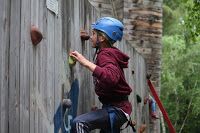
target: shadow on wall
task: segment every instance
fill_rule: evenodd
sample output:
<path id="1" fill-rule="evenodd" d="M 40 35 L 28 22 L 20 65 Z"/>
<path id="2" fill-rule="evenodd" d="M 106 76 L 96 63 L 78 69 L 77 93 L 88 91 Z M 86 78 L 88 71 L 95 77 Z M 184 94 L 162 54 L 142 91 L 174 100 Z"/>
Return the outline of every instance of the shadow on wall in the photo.
<path id="1" fill-rule="evenodd" d="M 61 129 L 62 133 L 65 133 L 70 132 L 71 128 L 71 125 L 74 118 L 76 117 L 77 113 L 78 102 L 79 90 L 79 84 L 78 79 L 75 79 L 72 83 L 70 91 L 66 94 L 64 94 L 63 98 L 64 98 L 62 102 L 57 109 L 57 110 L 54 116 L 54 133 L 59 133 L 60 128 Z"/>

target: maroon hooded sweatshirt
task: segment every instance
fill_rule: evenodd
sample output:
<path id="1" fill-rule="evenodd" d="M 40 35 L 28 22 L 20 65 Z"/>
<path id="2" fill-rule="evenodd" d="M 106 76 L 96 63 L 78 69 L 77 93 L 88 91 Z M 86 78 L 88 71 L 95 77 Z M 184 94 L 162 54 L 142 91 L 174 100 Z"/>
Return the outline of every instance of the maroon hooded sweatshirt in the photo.
<path id="1" fill-rule="evenodd" d="M 95 90 L 96 93 L 99 97 L 100 101 L 104 104 L 104 103 L 112 105 L 120 108 L 125 112 L 130 115 L 131 111 L 132 111 L 132 107 L 129 101 L 128 100 L 128 94 L 129 96 L 132 90 L 128 84 L 125 79 L 123 68 L 127 68 L 128 67 L 128 63 L 129 57 L 123 53 L 118 49 L 114 47 L 110 48 L 103 48 L 98 51 L 97 56 L 95 64 L 97 65 L 93 73 L 94 78 Z"/>

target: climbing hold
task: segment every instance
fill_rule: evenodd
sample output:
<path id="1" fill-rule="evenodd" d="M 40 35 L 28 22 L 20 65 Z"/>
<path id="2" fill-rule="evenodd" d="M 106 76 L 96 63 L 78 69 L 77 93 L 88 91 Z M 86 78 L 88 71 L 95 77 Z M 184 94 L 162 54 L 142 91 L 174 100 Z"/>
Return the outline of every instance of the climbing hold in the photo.
<path id="1" fill-rule="evenodd" d="M 63 101 L 62 101 L 64 106 L 67 108 L 70 108 L 72 104 L 71 100 L 69 99 L 63 99 Z"/>
<path id="2" fill-rule="evenodd" d="M 91 111 L 95 111 L 99 108 L 98 107 L 94 105 L 91 107 Z"/>
<path id="3" fill-rule="evenodd" d="M 42 34 L 37 27 L 33 25 L 31 28 L 30 35 L 31 33 L 31 40 L 34 45 L 38 45 L 36 44 L 40 43 L 40 41 L 41 41 L 43 37 Z"/>
<path id="4" fill-rule="evenodd" d="M 70 56 L 69 56 L 69 60 L 68 58 L 69 64 L 70 66 L 74 66 L 76 63 L 76 59 L 74 57 Z"/>
<path id="5" fill-rule="evenodd" d="M 141 98 L 137 93 L 136 95 L 137 103 L 141 103 L 142 99 Z"/>
<path id="6" fill-rule="evenodd" d="M 132 74 L 133 76 L 135 72 L 133 71 L 135 70 L 132 70 Z"/>
<path id="7" fill-rule="evenodd" d="M 151 77 L 151 74 L 147 74 L 146 77 L 148 79 L 152 78 Z"/>
<path id="8" fill-rule="evenodd" d="M 146 124 L 142 124 L 139 128 L 139 129 L 138 133 L 144 133 L 146 129 Z"/>
<path id="9" fill-rule="evenodd" d="M 147 97 L 145 98 L 144 99 L 144 105 L 145 103 L 146 105 L 149 100 L 149 98 Z"/>
<path id="10" fill-rule="evenodd" d="M 151 112 L 151 117 L 155 119 L 159 119 L 159 117 L 156 112 Z"/>
<path id="11" fill-rule="evenodd" d="M 136 121 L 132 120 L 128 121 L 131 122 L 129 124 L 134 127 L 136 125 Z"/>
<path id="12" fill-rule="evenodd" d="M 81 30 L 80 32 L 80 36 L 82 41 L 89 40 L 90 38 L 89 34 L 84 30 Z"/>
<path id="13" fill-rule="evenodd" d="M 128 126 L 129 124 L 132 128 L 133 132 L 136 132 L 135 125 L 136 127 L 136 122 L 135 121 L 130 119 L 128 122 Z"/>

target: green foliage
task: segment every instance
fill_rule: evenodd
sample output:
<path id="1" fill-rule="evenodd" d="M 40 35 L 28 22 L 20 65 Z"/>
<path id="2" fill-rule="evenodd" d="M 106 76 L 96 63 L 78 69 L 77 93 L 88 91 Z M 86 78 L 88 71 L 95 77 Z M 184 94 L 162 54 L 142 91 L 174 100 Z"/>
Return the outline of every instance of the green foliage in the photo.
<path id="1" fill-rule="evenodd" d="M 194 0 L 187 6 L 188 12 L 188 13 L 185 20 L 186 32 L 185 34 L 186 40 L 188 43 L 195 43 L 200 36 L 200 1 L 198 0 Z"/>
<path id="2" fill-rule="evenodd" d="M 185 10 L 189 8 L 192 2 L 191 1 L 193 0 L 164 0 L 163 9 L 163 35 L 167 35 L 184 34 L 185 32 L 185 21 L 188 10 Z"/>
<path id="3" fill-rule="evenodd" d="M 190 0 L 164 0 L 163 2 L 164 2 L 165 5 L 169 6 L 169 7 L 171 7 L 171 9 L 177 9 L 178 7 L 181 7 L 186 4 L 185 3 L 187 3 L 187 1 L 190 1 Z M 181 6 L 180 5 L 181 5 Z"/>
<path id="4" fill-rule="evenodd" d="M 163 33 L 164 35 L 168 35 L 177 34 L 181 32 L 180 29 L 180 25 L 181 27 L 180 22 L 181 22 L 180 15 L 178 12 L 179 11 L 173 10 L 168 6 L 164 4 L 163 7 Z"/>
<path id="5" fill-rule="evenodd" d="M 199 48 L 200 50 L 200 45 L 194 45 L 190 47 L 186 47 L 186 44 L 182 35 L 176 35 L 172 36 L 164 36 L 162 41 L 163 41 L 162 67 L 161 82 L 161 98 L 168 113 L 170 118 L 175 126 L 177 131 L 179 131 L 188 112 L 188 116 L 186 120 L 187 124 L 185 124 L 183 132 L 188 132 L 195 131 L 200 128 L 194 123 L 200 123 L 199 119 L 200 117 L 200 81 L 199 77 L 200 69 L 200 55 Z M 189 107 L 190 102 L 193 103 Z M 192 121 L 190 125 L 189 121 Z"/>
<path id="6" fill-rule="evenodd" d="M 200 125 L 200 80 L 199 76 L 200 70 L 200 51 L 199 53 L 200 45 L 200 0 L 177 0 L 173 1 L 169 0 L 164 0 L 163 9 L 163 37 L 162 41 L 163 47 L 162 61 L 161 84 L 161 98 L 172 122 L 178 132 L 186 133 L 190 132 L 194 133 L 198 133 L 200 130 L 199 123 Z"/>
<path id="7" fill-rule="evenodd" d="M 182 38 L 180 36 L 176 35 L 177 36 L 164 36 L 163 39 L 163 46 L 162 65 L 161 85 L 161 98 L 164 102 L 164 106 L 166 107 L 166 110 L 168 110 L 169 116 L 173 122 L 174 123 L 178 120 L 181 118 L 179 111 L 180 110 L 179 106 L 177 106 L 179 103 L 179 96 L 182 95 L 184 95 L 184 87 L 182 81 L 182 77 L 177 77 L 177 68 L 176 70 L 177 65 L 178 57 L 184 53 L 185 49 L 184 42 Z"/>

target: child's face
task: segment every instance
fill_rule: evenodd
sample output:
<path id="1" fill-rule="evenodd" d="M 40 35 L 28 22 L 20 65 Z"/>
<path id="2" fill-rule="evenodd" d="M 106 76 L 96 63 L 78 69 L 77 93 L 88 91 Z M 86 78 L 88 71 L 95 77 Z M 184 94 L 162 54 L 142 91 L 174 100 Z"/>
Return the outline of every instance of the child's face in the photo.
<path id="1" fill-rule="evenodd" d="M 92 47 L 95 48 L 96 47 L 97 39 L 97 32 L 93 30 L 92 29 L 92 34 L 90 38 L 90 39 L 92 43 Z"/>

